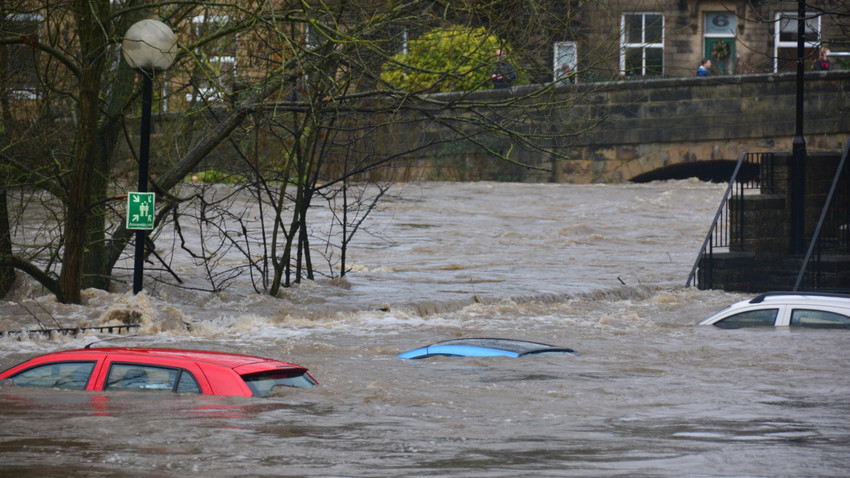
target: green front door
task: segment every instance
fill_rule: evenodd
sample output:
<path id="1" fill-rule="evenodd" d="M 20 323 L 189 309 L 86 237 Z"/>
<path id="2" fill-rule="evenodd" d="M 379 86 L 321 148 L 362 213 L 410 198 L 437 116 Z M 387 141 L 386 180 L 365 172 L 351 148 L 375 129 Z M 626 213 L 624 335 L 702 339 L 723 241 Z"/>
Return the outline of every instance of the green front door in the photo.
<path id="1" fill-rule="evenodd" d="M 705 38 L 704 57 L 710 59 L 712 63 L 712 74 L 725 75 L 730 74 L 734 74 L 735 62 L 735 38 Z"/>

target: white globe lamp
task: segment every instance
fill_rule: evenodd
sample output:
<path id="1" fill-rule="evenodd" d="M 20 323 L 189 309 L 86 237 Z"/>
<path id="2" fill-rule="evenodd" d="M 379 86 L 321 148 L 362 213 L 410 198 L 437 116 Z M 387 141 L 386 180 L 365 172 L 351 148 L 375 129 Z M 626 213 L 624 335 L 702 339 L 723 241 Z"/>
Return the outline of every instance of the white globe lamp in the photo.
<path id="1" fill-rule="evenodd" d="M 152 79 L 157 70 L 164 70 L 171 66 L 178 51 L 176 36 L 166 24 L 158 20 L 146 19 L 133 24 L 126 33 L 122 45 L 122 53 L 129 66 L 142 74 L 142 108 L 139 159 L 138 193 L 147 193 L 151 125 Z M 136 294 L 142 290 L 146 231 L 141 229 L 136 231 L 135 257 L 133 287 L 133 293 Z"/>
<path id="2" fill-rule="evenodd" d="M 126 33 L 122 45 L 122 52 L 125 59 L 132 68 L 146 71 L 159 70 L 164 70 L 171 66 L 178 50 L 176 36 L 172 30 L 163 22 L 151 19 L 146 19 L 133 24 Z"/>

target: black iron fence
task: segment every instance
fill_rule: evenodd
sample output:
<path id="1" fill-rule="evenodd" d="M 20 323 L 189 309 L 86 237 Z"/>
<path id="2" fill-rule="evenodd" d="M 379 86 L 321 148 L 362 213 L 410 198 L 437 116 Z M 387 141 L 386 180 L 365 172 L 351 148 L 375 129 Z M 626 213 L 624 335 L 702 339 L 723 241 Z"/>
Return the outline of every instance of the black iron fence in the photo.
<path id="1" fill-rule="evenodd" d="M 749 191 L 757 190 L 761 193 L 775 193 L 775 168 L 774 153 L 744 153 L 738 160 L 724 195 L 686 283 L 686 287 L 701 285 L 709 289 L 713 288 L 713 254 L 717 248 L 738 249 L 742 248 L 744 239 L 745 219 L 743 204 L 743 196 Z M 702 271 L 702 283 L 700 284 L 697 273 L 701 259 L 706 258 Z M 738 207 L 731 207 L 734 203 Z"/>
<path id="2" fill-rule="evenodd" d="M 850 141 L 848 141 L 840 160 L 823 208 L 808 248 L 806 256 L 794 286 L 794 290 L 810 290 L 828 288 L 838 280 L 826 281 L 827 275 L 846 273 L 846 268 L 850 266 L 850 243 L 850 172 L 847 164 L 850 151 Z"/>

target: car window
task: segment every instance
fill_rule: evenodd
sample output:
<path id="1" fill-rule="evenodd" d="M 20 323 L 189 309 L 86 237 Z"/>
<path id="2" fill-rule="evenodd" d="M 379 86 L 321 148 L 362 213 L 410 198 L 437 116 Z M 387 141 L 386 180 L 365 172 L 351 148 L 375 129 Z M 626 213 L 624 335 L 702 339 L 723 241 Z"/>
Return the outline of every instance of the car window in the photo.
<path id="1" fill-rule="evenodd" d="M 778 312 L 775 307 L 770 309 L 760 309 L 747 311 L 732 315 L 713 324 L 716 326 L 722 328 L 730 329 L 746 327 L 773 326 Z"/>
<path id="2" fill-rule="evenodd" d="M 795 309 L 792 311 L 790 324 L 791 326 L 815 328 L 850 328 L 850 317 L 837 313 L 827 311 L 804 309 Z"/>
<path id="3" fill-rule="evenodd" d="M 200 393 L 200 389 L 197 382 L 190 372 L 184 370 L 173 368 L 135 364 L 115 363 L 110 367 L 104 388 L 108 390 L 155 390 Z"/>
<path id="4" fill-rule="evenodd" d="M 11 378 L 12 382 L 19 386 L 42 387 L 49 387 L 76 390 L 84 390 L 87 385 L 95 364 L 95 362 L 59 362 L 39 366 L 26 370 L 17 374 Z"/>
<path id="5" fill-rule="evenodd" d="M 201 389 L 193 375 L 187 370 L 182 370 L 179 379 L 177 388 L 175 391 L 178 393 L 201 393 Z"/>
<path id="6" fill-rule="evenodd" d="M 264 397 L 268 395 L 274 387 L 280 386 L 306 388 L 315 386 L 318 383 L 310 377 L 307 373 L 301 370 L 284 373 L 279 371 L 257 373 L 241 376 L 252 392 L 252 396 L 257 397 Z"/>

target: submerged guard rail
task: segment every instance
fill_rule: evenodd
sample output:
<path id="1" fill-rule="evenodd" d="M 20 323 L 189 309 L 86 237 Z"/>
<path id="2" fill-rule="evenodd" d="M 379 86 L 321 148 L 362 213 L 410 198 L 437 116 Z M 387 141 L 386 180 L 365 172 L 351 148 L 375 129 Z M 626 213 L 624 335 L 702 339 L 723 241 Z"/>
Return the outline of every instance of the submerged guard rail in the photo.
<path id="1" fill-rule="evenodd" d="M 702 258 L 708 256 L 703 273 L 704 285 L 708 288 L 713 288 L 713 254 L 715 248 L 726 247 L 739 247 L 743 245 L 745 223 L 743 207 L 732 209 L 729 204 L 736 201 L 740 206 L 745 191 L 758 189 L 762 192 L 773 193 L 775 188 L 773 153 L 743 153 L 737 163 L 730 179 L 725 193 L 687 280 L 685 287 L 698 284 L 697 272 Z M 733 229 L 732 224 L 738 225 Z"/>
<path id="2" fill-rule="evenodd" d="M 14 337 L 23 338 L 28 336 L 30 337 L 39 335 L 47 337 L 54 335 L 64 335 L 75 336 L 88 331 L 94 331 L 100 333 L 116 333 L 118 334 L 127 333 L 132 329 L 141 327 L 137 324 L 130 324 L 128 325 L 120 325 L 98 326 L 84 327 L 62 328 L 41 329 L 6 331 L 0 332 L 0 337 Z"/>

